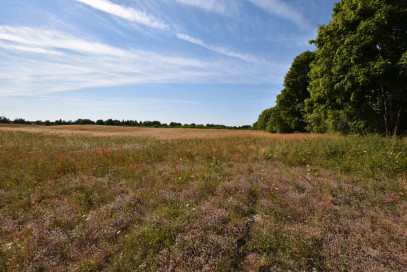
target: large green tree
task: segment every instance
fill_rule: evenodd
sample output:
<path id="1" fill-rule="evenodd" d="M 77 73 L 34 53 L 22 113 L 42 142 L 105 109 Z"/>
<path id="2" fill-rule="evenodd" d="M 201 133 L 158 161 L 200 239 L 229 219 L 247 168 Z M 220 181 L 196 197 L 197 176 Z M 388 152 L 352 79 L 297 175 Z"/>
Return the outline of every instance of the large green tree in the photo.
<path id="1" fill-rule="evenodd" d="M 305 51 L 294 59 L 290 69 L 286 75 L 284 81 L 284 85 L 285 87 L 277 97 L 276 105 L 272 111 L 266 129 L 271 132 L 285 133 L 298 132 L 304 132 L 306 127 L 304 116 L 305 100 L 310 97 L 308 89 L 310 79 L 308 75 L 310 71 L 310 65 L 315 57 L 315 52 Z"/>
<path id="2" fill-rule="evenodd" d="M 311 97 L 306 101 L 308 128 L 313 131 L 322 132 L 329 130 L 348 132 L 382 132 L 388 135 L 399 134 L 406 128 L 407 114 L 407 0 L 342 0 L 334 5 L 332 20 L 327 26 L 320 26 L 317 38 L 313 42 L 317 47 L 317 54 L 310 73 L 311 81 L 309 89 Z"/>
<path id="3" fill-rule="evenodd" d="M 270 118 L 271 114 L 272 108 L 264 110 L 261 114 L 260 114 L 258 119 L 253 125 L 253 129 L 258 130 L 266 130 L 267 124 Z"/>

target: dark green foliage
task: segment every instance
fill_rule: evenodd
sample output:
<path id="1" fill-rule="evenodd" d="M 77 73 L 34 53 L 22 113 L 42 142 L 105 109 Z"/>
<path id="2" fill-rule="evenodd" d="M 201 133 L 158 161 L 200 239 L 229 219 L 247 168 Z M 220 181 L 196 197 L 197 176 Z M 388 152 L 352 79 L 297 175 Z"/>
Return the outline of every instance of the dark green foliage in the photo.
<path id="1" fill-rule="evenodd" d="M 29 121 L 24 120 L 26 119 L 21 118 L 17 118 L 15 119 L 14 119 L 13 123 L 16 124 L 29 124 Z"/>
<path id="2" fill-rule="evenodd" d="M 101 119 L 100 119 L 96 121 L 96 125 L 104 125 L 104 121 Z"/>
<path id="3" fill-rule="evenodd" d="M 258 120 L 254 125 L 254 129 L 280 133 L 304 132 L 306 125 L 304 118 L 305 99 L 309 98 L 309 93 L 307 89 L 310 81 L 308 74 L 310 70 L 310 63 L 315 59 L 315 52 L 306 51 L 295 58 L 289 71 L 285 77 L 284 83 L 285 89 L 282 90 L 281 94 L 277 96 L 277 103 L 275 107 L 266 110 L 260 115 Z"/>
<path id="4" fill-rule="evenodd" d="M 62 125 L 66 122 L 61 119 L 58 120 L 55 120 L 54 123 L 56 125 Z M 35 122 L 38 123 L 36 122 L 40 123 L 40 121 Z"/>
<path id="5" fill-rule="evenodd" d="M 210 129 L 226 129 L 245 130 L 249 130 L 253 128 L 249 125 L 237 126 L 227 126 L 219 124 L 205 124 L 207 125 L 193 123 L 189 124 L 183 124 L 176 122 L 171 122 L 169 125 L 165 123 L 161 123 L 160 121 L 149 121 L 139 122 L 135 120 L 116 120 L 110 119 L 104 120 L 100 119 L 95 122 L 95 121 L 88 119 L 78 119 L 75 121 L 66 121 L 61 119 L 53 121 L 48 120 L 44 121 L 40 120 L 34 121 L 30 121 L 20 118 L 18 118 L 11 122 L 7 117 L 0 116 L 0 123 L 26 124 L 43 125 L 47 126 L 62 125 L 95 125 L 124 126 L 135 127 L 139 126 L 143 127 L 166 128 L 187 128 Z"/>
<path id="6" fill-rule="evenodd" d="M 120 121 L 118 120 L 109 119 L 105 121 L 105 125 L 116 126 L 120 125 Z"/>
<path id="7" fill-rule="evenodd" d="M 3 116 L 0 116 L 0 123 L 10 123 L 11 121 L 7 118 Z"/>
<path id="8" fill-rule="evenodd" d="M 75 124 L 79 124 L 83 125 L 88 124 L 95 124 L 95 122 L 89 119 L 79 119 L 75 121 Z"/>
<path id="9" fill-rule="evenodd" d="M 139 123 L 135 120 L 128 120 L 124 121 L 124 119 L 121 123 L 122 126 L 138 126 L 141 124 Z"/>
<path id="10" fill-rule="evenodd" d="M 308 89 L 310 81 L 308 74 L 310 70 L 310 65 L 315 57 L 315 52 L 306 51 L 295 58 L 289 71 L 285 77 L 284 83 L 285 89 L 282 90 L 281 94 L 277 96 L 277 104 L 271 115 L 271 118 L 265 130 L 272 132 L 284 133 L 299 132 L 304 132 L 305 130 L 306 124 L 304 120 L 304 116 L 305 100 L 310 97 Z"/>
<path id="11" fill-rule="evenodd" d="M 227 128 L 227 126 L 219 124 L 206 124 L 206 128 L 219 129 Z"/>
<path id="12" fill-rule="evenodd" d="M 254 128 L 283 133 L 298 131 L 356 133 L 360 134 L 373 133 L 380 133 L 387 136 L 405 134 L 407 130 L 407 1 L 385 0 L 342 0 L 334 5 L 332 20 L 328 25 L 320 26 L 316 40 L 310 41 L 318 47 L 316 53 L 306 52 L 296 58 L 284 82 L 285 88 L 277 99 L 277 107 L 267 111 L 268 123 L 265 127 L 259 119 Z"/>
<path id="13" fill-rule="evenodd" d="M 181 123 L 173 122 L 171 122 L 169 126 L 172 127 L 180 127 L 183 125 Z"/>
<path id="14" fill-rule="evenodd" d="M 293 117 L 294 116 L 289 116 L 288 113 L 284 107 L 278 105 L 270 109 L 270 117 L 266 125 L 266 126 L 265 130 L 269 132 L 282 133 L 291 133 L 295 131 L 290 125 L 287 119 L 292 119 Z"/>
<path id="15" fill-rule="evenodd" d="M 334 131 L 339 131 L 343 133 L 355 133 L 378 132 L 388 135 L 399 134 L 406 128 L 407 84 L 407 1 L 381 0 L 342 0 L 336 4 L 333 10 L 332 22 L 325 26 L 320 26 L 317 39 L 313 42 L 318 48 L 315 61 L 310 72 L 311 81 L 310 88 L 311 98 L 307 101 L 308 129 L 315 132 Z"/>
<path id="16" fill-rule="evenodd" d="M 162 124 L 158 121 L 144 121 L 142 124 L 142 126 L 149 127 L 160 127 L 161 125 Z"/>
<path id="17" fill-rule="evenodd" d="M 270 119 L 271 113 L 273 108 L 272 108 L 264 110 L 261 114 L 260 114 L 257 122 L 253 124 L 253 129 L 258 130 L 266 130 L 267 124 Z"/>

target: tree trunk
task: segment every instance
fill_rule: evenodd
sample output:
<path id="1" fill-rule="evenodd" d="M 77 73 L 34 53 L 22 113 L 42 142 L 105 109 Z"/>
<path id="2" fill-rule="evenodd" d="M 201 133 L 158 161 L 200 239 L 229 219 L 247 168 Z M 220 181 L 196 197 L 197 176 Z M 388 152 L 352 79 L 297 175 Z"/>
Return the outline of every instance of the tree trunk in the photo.
<path id="1" fill-rule="evenodd" d="M 397 101 L 393 99 L 388 98 L 384 89 L 383 86 L 381 86 L 383 102 L 384 104 L 384 108 L 385 134 L 387 136 L 399 135 L 400 133 L 400 128 L 403 110 L 404 110 L 405 104 L 403 101 Z"/>
<path id="2" fill-rule="evenodd" d="M 393 135 L 399 135 L 400 133 L 400 125 L 402 117 L 403 109 L 404 111 L 405 104 L 402 102 L 399 107 L 397 114 L 396 120 L 394 128 Z"/>
<path id="3" fill-rule="evenodd" d="M 384 111 L 385 132 L 386 137 L 387 136 L 391 136 L 394 131 L 393 132 L 393 128 L 391 119 L 391 109 L 390 102 L 388 101 L 383 89 L 383 86 L 382 89 L 382 94 L 384 106 L 385 113 Z"/>

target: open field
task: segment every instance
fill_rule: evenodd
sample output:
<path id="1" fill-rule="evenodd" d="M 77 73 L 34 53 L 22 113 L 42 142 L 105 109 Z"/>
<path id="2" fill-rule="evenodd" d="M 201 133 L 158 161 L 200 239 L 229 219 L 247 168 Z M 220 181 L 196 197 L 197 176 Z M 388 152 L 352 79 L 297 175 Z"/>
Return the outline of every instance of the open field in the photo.
<path id="1" fill-rule="evenodd" d="M 50 134 L 69 135 L 103 136 L 123 136 L 150 137 L 158 139 L 173 139 L 214 138 L 237 137 L 273 138 L 298 138 L 298 134 L 284 135 L 271 134 L 263 131 L 239 130 L 217 129 L 201 129 L 179 128 L 158 128 L 136 127 L 107 126 L 91 125 L 71 125 L 49 126 L 23 125 L 5 124 L 0 124 L 0 131 L 15 131 Z M 333 135 L 313 134 L 302 134 L 301 137 L 312 138 L 329 138 L 334 137 Z"/>
<path id="2" fill-rule="evenodd" d="M 88 126 L 50 127 L 2 125 L 0 129 L 0 270 L 5 271 L 301 271 L 407 271 L 407 140 L 395 138 L 384 139 L 378 136 L 356 137 L 345 137 L 334 135 L 274 135 L 253 131 L 174 129 L 156 129 Z"/>

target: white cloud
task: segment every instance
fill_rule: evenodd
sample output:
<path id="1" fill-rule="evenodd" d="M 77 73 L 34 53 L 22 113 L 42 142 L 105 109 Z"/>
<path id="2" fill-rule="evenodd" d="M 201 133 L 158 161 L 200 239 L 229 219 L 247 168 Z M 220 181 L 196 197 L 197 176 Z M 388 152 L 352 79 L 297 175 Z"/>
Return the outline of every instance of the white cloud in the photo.
<path id="1" fill-rule="evenodd" d="M 226 48 L 210 45 L 201 40 L 182 33 L 177 33 L 177 37 L 180 39 L 193 43 L 206 48 L 219 54 L 225 55 L 231 57 L 237 58 L 244 61 L 256 63 L 260 61 L 259 60 L 253 56 L 248 55 L 246 54 L 242 54 L 234 52 Z"/>
<path id="2" fill-rule="evenodd" d="M 141 11 L 115 4 L 106 0 L 75 0 L 77 1 L 90 6 L 101 11 L 111 14 L 130 21 L 145 25 L 149 27 L 155 28 L 164 29 L 168 28 L 168 26 L 158 20 L 153 16 L 145 13 Z"/>
<path id="3" fill-rule="evenodd" d="M 66 97 L 51 96 L 43 95 L 38 95 L 37 98 L 43 98 L 53 100 L 71 101 L 74 102 L 82 102 L 87 104 L 88 105 L 90 104 L 88 103 L 101 104 L 107 104 L 107 101 L 99 100 L 82 99 Z"/>
<path id="4" fill-rule="evenodd" d="M 28 46 L 24 46 L 0 42 L 0 48 L 8 49 L 10 50 L 17 51 L 21 51 L 39 54 L 59 55 L 63 55 L 62 53 L 57 51 L 44 49 L 43 48 Z"/>
<path id="5" fill-rule="evenodd" d="M 89 56 L 96 55 L 107 57 L 117 57 L 142 61 L 155 61 L 160 64 L 164 63 L 174 65 L 194 67 L 200 67 L 204 66 L 203 62 L 196 59 L 175 57 L 160 55 L 153 52 L 138 50 L 126 50 L 98 42 L 89 41 L 72 36 L 68 34 L 57 31 L 45 30 L 37 28 L 4 26 L 0 26 L 0 48 L 11 50 L 23 51 L 33 53 L 65 56 L 69 53 L 78 53 L 85 54 Z M 66 52 L 68 50 L 73 52 Z"/>
<path id="6" fill-rule="evenodd" d="M 209 75 L 202 71 L 212 64 L 195 59 L 168 56 L 141 50 L 125 50 L 98 42 L 88 41 L 60 32 L 27 27 L 20 27 L 0 26 L 0 54 L 3 50 L 2 64 L 0 62 L 0 74 L 4 76 L 0 88 L 0 94 L 4 95 L 39 92 L 53 92 L 77 89 L 95 86 L 111 86 L 127 84 L 162 82 L 168 81 L 183 77 L 191 79 Z M 18 54 L 9 55 L 10 50 L 12 52 L 19 51 Z"/>
<path id="7" fill-rule="evenodd" d="M 8 41 L 8 44 L 0 43 L 0 47 L 11 49 L 13 47 L 15 49 L 36 53 L 52 53 L 56 54 L 56 50 L 46 50 L 43 48 L 66 49 L 89 54 L 97 54 L 121 56 L 126 55 L 125 51 L 111 46 L 96 42 L 91 42 L 80 39 L 67 34 L 55 31 L 39 29 L 38 28 L 24 27 L 0 26 L 0 40 Z M 22 46 L 10 44 L 10 42 L 24 44 Z"/>
<path id="8" fill-rule="evenodd" d="M 256 6 L 266 11 L 271 14 L 276 15 L 283 18 L 291 21 L 296 24 L 299 29 L 307 29 L 310 27 L 309 26 L 308 22 L 304 19 L 302 15 L 290 6 L 284 2 L 280 0 L 247 0 Z"/>
<path id="9" fill-rule="evenodd" d="M 220 13 L 221 14 L 226 15 L 234 13 L 238 10 L 238 1 L 236 0 L 231 1 L 225 0 L 176 0 L 179 2 L 183 4 L 199 8 L 207 11 L 210 12 Z"/>
<path id="10" fill-rule="evenodd" d="M 202 67 L 207 64 L 199 60 L 190 58 L 174 57 L 159 54 L 152 52 L 140 50 L 126 50 L 98 42 L 90 41 L 75 37 L 65 33 L 57 31 L 46 30 L 38 28 L 3 26 L 0 25 L 0 48 L 11 50 L 18 50 L 33 53 L 66 56 L 70 53 L 81 53 L 89 56 L 96 55 L 107 57 L 112 57 L 129 59 L 141 61 L 154 61 L 159 64 L 166 64 L 193 67 Z M 59 50 L 68 50 L 73 52 L 59 51 Z"/>
<path id="11" fill-rule="evenodd" d="M 178 34 L 179 38 L 204 46 L 219 53 L 246 61 L 245 63 L 228 60 L 207 61 L 202 59 L 181 57 L 134 49 L 128 50 L 97 42 L 89 41 L 61 32 L 27 27 L 0 26 L 0 56 L 2 60 L 0 64 L 0 96 L 21 95 L 31 95 L 35 96 L 64 91 L 77 90 L 90 87 L 115 86 L 132 84 L 167 83 L 203 83 L 212 82 L 235 83 L 266 82 L 280 82 L 284 75 L 285 66 L 269 62 L 253 63 L 250 56 L 240 55 L 222 48 L 212 47 L 199 40 L 183 34 Z"/>

